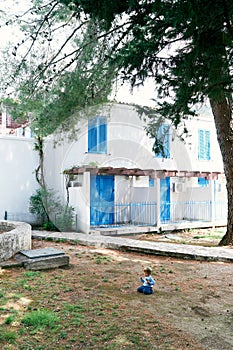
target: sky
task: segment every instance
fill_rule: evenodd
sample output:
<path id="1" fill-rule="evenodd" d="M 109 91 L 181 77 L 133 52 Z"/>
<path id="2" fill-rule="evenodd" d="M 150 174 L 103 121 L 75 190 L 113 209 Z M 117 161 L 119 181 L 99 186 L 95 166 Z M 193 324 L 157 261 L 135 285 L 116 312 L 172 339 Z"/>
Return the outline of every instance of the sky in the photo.
<path id="1" fill-rule="evenodd" d="M 156 105 L 155 101 L 152 100 L 156 98 L 155 88 L 154 84 L 152 80 L 147 80 L 144 85 L 131 91 L 130 85 L 126 83 L 122 86 L 119 85 L 113 89 L 113 92 L 110 98 L 123 103 L 130 103 L 142 105 L 146 106 L 155 107 Z M 1 11 L 6 11 L 8 17 L 14 18 L 14 13 L 22 13 L 26 11 L 30 6 L 30 0 L 0 0 L 0 24 L 6 23 L 1 18 Z M 12 40 L 18 42 L 17 37 L 22 39 L 23 37 L 17 28 L 11 28 L 8 26 L 1 26 L 0 27 L 0 48 L 5 46 L 8 42 Z"/>
<path id="2" fill-rule="evenodd" d="M 126 103 L 133 103 L 143 105 L 151 106 L 151 107 L 155 106 L 155 102 L 151 101 L 154 97 L 155 99 L 154 86 L 152 81 L 147 81 L 144 86 L 139 88 L 135 88 L 132 93 L 130 86 L 127 83 L 114 89 L 112 96 L 116 101 Z M 11 15 L 13 19 L 15 13 L 22 12 L 28 8 L 30 1 L 26 0 L 19 1 L 11 0 L 0 0 L 0 11 L 6 11 L 8 16 Z M 9 41 L 14 41 L 20 34 L 17 28 L 11 28 L 8 26 L 2 26 L 1 24 L 0 30 L 0 47 L 4 47 Z M 4 23 L 4 20 L 1 20 L 2 23 Z"/>

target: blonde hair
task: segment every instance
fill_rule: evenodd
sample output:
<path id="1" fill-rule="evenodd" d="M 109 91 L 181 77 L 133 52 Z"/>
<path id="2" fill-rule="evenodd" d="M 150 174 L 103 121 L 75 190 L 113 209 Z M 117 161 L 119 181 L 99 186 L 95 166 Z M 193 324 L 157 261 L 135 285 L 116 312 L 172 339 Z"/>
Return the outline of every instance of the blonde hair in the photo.
<path id="1" fill-rule="evenodd" d="M 146 267 L 145 266 L 144 271 L 147 271 L 150 275 L 152 272 L 152 271 L 151 267 Z"/>

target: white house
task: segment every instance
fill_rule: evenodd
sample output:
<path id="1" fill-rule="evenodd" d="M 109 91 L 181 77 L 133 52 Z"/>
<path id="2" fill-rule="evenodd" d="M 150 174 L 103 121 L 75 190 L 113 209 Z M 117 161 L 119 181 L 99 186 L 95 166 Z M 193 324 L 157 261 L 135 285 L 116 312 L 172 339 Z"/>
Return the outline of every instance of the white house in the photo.
<path id="1" fill-rule="evenodd" d="M 145 130 L 145 123 L 139 116 L 134 106 L 119 104 L 110 104 L 103 107 L 102 111 L 88 120 L 79 123 L 79 129 L 76 141 L 66 142 L 54 148 L 52 140 L 48 140 L 45 151 L 45 169 L 46 181 L 49 187 L 62 194 L 65 199 L 69 192 L 69 204 L 73 206 L 77 215 L 79 231 L 88 232 L 94 227 L 103 227 L 129 225 L 151 226 L 160 229 L 170 225 L 173 228 L 191 227 L 189 225 L 199 226 L 226 225 L 227 206 L 226 190 L 222 159 L 217 140 L 215 127 L 212 116 L 206 111 L 202 111 L 197 119 L 192 119 L 187 122 L 187 126 L 190 131 L 190 136 L 183 143 L 177 136 L 175 131 L 165 122 L 159 129 L 160 137 L 164 137 L 165 156 L 155 155 L 152 150 L 153 140 L 148 137 Z"/>

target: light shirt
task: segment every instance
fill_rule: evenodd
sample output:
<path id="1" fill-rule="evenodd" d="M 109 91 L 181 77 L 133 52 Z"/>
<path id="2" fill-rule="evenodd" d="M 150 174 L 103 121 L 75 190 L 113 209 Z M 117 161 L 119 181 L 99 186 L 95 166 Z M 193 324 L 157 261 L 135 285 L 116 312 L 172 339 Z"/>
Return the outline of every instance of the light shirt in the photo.
<path id="1" fill-rule="evenodd" d="M 143 281 L 143 286 L 152 287 L 154 286 L 155 282 L 155 280 L 151 277 L 153 276 L 147 276 L 142 278 L 141 279 L 142 283 Z M 147 280 L 150 282 L 149 284 L 147 281 Z"/>

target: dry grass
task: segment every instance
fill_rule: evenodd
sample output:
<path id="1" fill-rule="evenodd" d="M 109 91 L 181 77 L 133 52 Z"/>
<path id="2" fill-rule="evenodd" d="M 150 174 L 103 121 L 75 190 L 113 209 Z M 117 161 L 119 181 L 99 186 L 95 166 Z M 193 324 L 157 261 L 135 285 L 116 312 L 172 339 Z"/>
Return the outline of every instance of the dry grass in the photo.
<path id="1" fill-rule="evenodd" d="M 35 272 L 26 271 L 21 269 L 2 270 L 0 289 L 0 345 L 3 350 L 15 350 L 94 349 L 109 350 L 114 349 L 183 350 L 187 349 L 196 350 L 210 349 L 225 350 L 231 349 L 233 312 L 232 303 L 232 287 L 229 282 L 233 271 L 233 264 L 214 263 L 187 261 L 100 249 L 67 244 L 42 241 L 34 241 L 34 248 L 50 246 L 63 250 L 69 255 L 71 264 L 69 268 Z M 154 278 L 158 281 L 154 295 L 144 296 L 136 292 L 143 266 L 148 264 L 152 265 Z"/>

